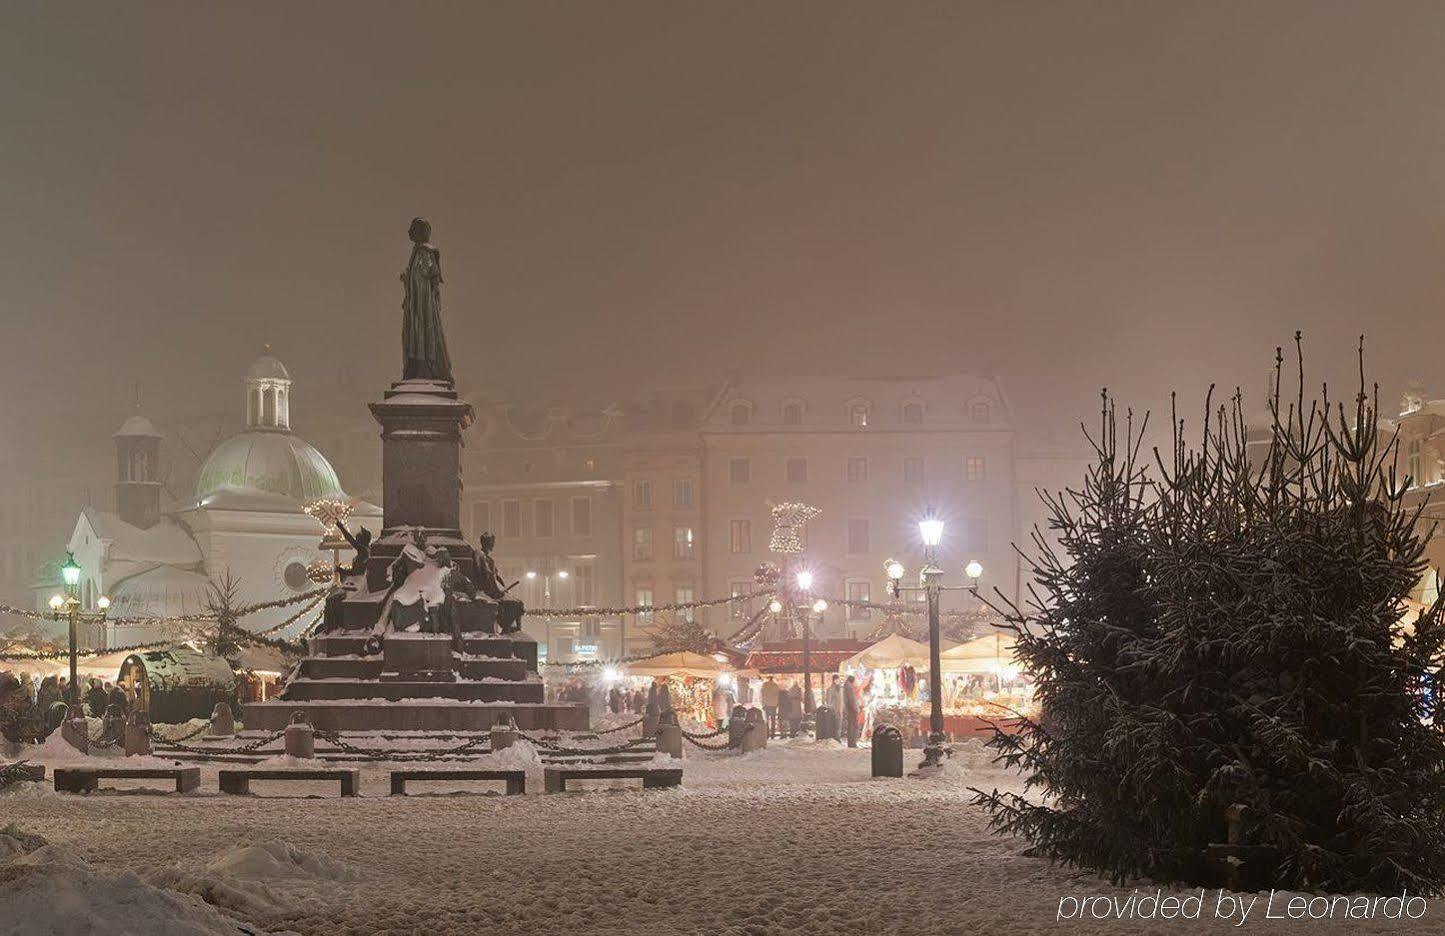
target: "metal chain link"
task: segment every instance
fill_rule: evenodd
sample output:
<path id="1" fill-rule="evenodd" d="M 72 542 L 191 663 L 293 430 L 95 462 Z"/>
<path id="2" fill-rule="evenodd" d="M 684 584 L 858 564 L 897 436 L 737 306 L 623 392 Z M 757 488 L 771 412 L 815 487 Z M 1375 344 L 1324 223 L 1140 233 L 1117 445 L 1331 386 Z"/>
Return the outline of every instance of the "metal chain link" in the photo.
<path id="1" fill-rule="evenodd" d="M 239 754 L 255 752 L 260 748 L 282 737 L 284 733 L 284 729 L 275 732 L 269 736 L 239 747 L 231 748 L 206 748 L 182 744 L 177 742 L 171 742 L 157 735 L 152 728 L 149 737 L 154 741 L 173 749 L 189 753 L 208 754 Z"/>
<path id="2" fill-rule="evenodd" d="M 641 724 L 645 721 L 645 717 L 640 717 L 634 721 L 608 729 L 594 731 L 593 734 L 600 736 L 620 732 Z"/>

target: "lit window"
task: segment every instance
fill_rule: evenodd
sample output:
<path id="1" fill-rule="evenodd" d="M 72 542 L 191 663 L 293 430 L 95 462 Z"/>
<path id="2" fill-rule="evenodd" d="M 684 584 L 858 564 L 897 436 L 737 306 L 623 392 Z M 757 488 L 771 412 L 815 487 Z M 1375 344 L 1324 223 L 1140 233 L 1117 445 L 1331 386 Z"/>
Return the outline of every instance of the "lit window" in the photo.
<path id="1" fill-rule="evenodd" d="M 847 553 L 856 555 L 869 553 L 869 521 L 865 519 L 848 519 L 847 524 Z"/>
<path id="2" fill-rule="evenodd" d="M 651 587 L 638 587 L 635 591 L 635 605 L 641 607 L 649 607 L 653 605 L 654 601 L 653 591 Z M 652 612 L 645 611 L 638 614 L 639 620 L 643 622 L 650 622 L 652 618 Z"/>
<path id="3" fill-rule="evenodd" d="M 1422 447 L 1421 440 L 1417 438 L 1409 441 L 1407 445 L 1407 462 L 1408 482 L 1410 486 L 1417 486 L 1426 482 L 1421 473 L 1421 451 Z"/>
<path id="4" fill-rule="evenodd" d="M 865 403 L 855 403 L 850 406 L 849 411 L 849 416 L 850 424 L 857 428 L 866 428 L 868 424 L 868 405 Z"/>
<path id="5" fill-rule="evenodd" d="M 729 476 L 731 484 L 745 484 L 750 482 L 750 461 L 747 457 L 730 458 L 729 467 Z"/>
<path id="6" fill-rule="evenodd" d="M 850 482 L 865 482 L 868 478 L 868 465 L 866 457 L 850 457 L 847 461 L 847 480 Z"/>
<path id="7" fill-rule="evenodd" d="M 695 591 L 692 585 L 678 585 L 675 591 L 675 602 L 678 604 L 689 604 L 695 600 Z M 695 608 L 683 608 L 678 612 L 683 619 L 689 622 L 694 620 Z"/>
<path id="8" fill-rule="evenodd" d="M 633 546 L 633 560 L 638 561 L 650 561 L 653 557 L 653 532 L 651 527 L 634 527 Z"/>
<path id="9" fill-rule="evenodd" d="M 981 481 L 985 479 L 985 459 L 981 456 L 970 456 L 966 458 L 965 467 L 966 480 L 973 482 Z"/>
<path id="10" fill-rule="evenodd" d="M 787 458 L 785 469 L 786 480 L 790 483 L 807 483 L 807 459 L 802 457 Z"/>
<path id="11" fill-rule="evenodd" d="M 905 482 L 914 483 L 921 483 L 924 479 L 924 459 L 920 457 L 905 457 L 903 463 L 903 478 Z"/>
<path id="12" fill-rule="evenodd" d="M 589 497 L 579 497 L 572 498 L 572 531 L 575 535 L 584 536 L 592 535 L 591 513 L 591 501 Z"/>
<path id="13" fill-rule="evenodd" d="M 553 501 L 549 500 L 538 500 L 534 502 L 534 535 L 538 537 L 552 537 L 554 527 L 554 506 Z"/>
<path id="14" fill-rule="evenodd" d="M 846 597 L 849 602 L 866 603 L 870 602 L 870 583 L 866 581 L 849 581 L 846 586 Z M 865 621 L 870 619 L 870 609 L 866 607 L 859 607 L 851 604 L 847 609 L 847 619 L 851 621 Z"/>
<path id="15" fill-rule="evenodd" d="M 675 508 L 691 508 L 693 504 L 693 480 L 689 478 L 674 479 L 673 486 L 673 504 Z"/>
<path id="16" fill-rule="evenodd" d="M 694 530 L 690 527 L 674 527 L 674 559 L 681 560 L 691 560 L 694 556 Z"/>
<path id="17" fill-rule="evenodd" d="M 919 424 L 923 423 L 924 408 L 922 403 L 918 402 L 908 402 L 903 405 L 901 416 L 902 422 L 906 424 Z"/>
<path id="18" fill-rule="evenodd" d="M 634 508 L 640 510 L 647 510 L 653 507 L 652 484 L 650 480 L 640 479 L 634 482 Z"/>
<path id="19" fill-rule="evenodd" d="M 748 554 L 751 550 L 750 521 L 746 519 L 735 519 L 730 522 L 730 552 L 734 554 Z"/>
<path id="20" fill-rule="evenodd" d="M 730 603 L 729 608 L 730 617 L 735 620 L 743 620 L 748 618 L 752 615 L 751 601 L 737 600 Z M 736 598 L 750 594 L 754 587 L 753 583 L 745 580 L 730 582 L 730 596 Z"/>

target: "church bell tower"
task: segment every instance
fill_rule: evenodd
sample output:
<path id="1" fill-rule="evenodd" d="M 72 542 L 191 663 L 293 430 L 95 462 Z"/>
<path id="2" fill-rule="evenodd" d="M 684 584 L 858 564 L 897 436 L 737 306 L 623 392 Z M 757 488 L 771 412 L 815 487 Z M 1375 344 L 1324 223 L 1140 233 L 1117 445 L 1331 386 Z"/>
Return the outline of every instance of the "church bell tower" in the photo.
<path id="1" fill-rule="evenodd" d="M 121 520 L 138 528 L 147 529 L 159 522 L 161 486 L 159 478 L 159 451 L 161 437 L 149 419 L 137 413 L 126 420 L 114 435 L 117 458 L 116 511 Z"/>

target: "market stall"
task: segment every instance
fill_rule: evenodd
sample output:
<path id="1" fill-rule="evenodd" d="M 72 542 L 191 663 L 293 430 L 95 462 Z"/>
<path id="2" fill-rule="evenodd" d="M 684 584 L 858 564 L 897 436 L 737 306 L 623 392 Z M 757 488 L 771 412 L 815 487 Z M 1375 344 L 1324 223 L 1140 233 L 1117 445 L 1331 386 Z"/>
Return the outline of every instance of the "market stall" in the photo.
<path id="1" fill-rule="evenodd" d="M 1015 641 L 1012 635 L 999 631 L 952 647 L 941 654 L 945 729 L 953 738 L 990 733 L 989 722 L 1007 729 L 1009 721 L 1021 715 L 1030 717 L 1035 711 L 1032 684 L 1022 673 L 1014 658 Z"/>
<path id="2" fill-rule="evenodd" d="M 126 657 L 120 668 L 118 682 L 134 695 L 139 710 L 147 712 L 152 722 L 174 723 L 210 716 L 217 702 L 235 702 L 236 676 L 227 660 L 182 645 L 162 650 L 133 653 Z"/>
<path id="3" fill-rule="evenodd" d="M 863 735 L 870 737 L 875 725 L 888 724 L 898 727 L 905 735 L 905 741 L 911 741 L 915 733 L 912 727 L 927 701 L 928 644 L 894 633 L 880 639 L 841 662 L 837 671 L 844 676 L 853 676 L 859 696 Z"/>
<path id="4" fill-rule="evenodd" d="M 714 724 L 714 691 L 721 686 L 726 689 L 733 683 L 733 676 L 728 666 L 713 657 L 688 651 L 677 651 L 627 663 L 620 668 L 621 676 L 626 679 L 656 682 L 667 687 L 673 708 L 680 717 L 701 723 Z"/>

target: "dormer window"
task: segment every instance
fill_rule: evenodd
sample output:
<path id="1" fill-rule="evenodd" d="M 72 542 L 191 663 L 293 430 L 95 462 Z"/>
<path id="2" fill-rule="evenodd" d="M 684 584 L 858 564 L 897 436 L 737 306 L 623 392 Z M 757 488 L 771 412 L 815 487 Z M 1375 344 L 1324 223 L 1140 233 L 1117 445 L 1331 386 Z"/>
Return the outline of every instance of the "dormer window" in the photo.
<path id="1" fill-rule="evenodd" d="M 865 402 L 854 402 L 849 405 L 848 413 L 850 425 L 856 428 L 866 428 L 869 423 L 869 405 Z"/>
<path id="2" fill-rule="evenodd" d="M 733 404 L 731 410 L 730 419 L 732 426 L 746 426 L 750 424 L 751 420 L 751 406 L 744 402 L 738 402 Z"/>
<path id="3" fill-rule="evenodd" d="M 989 401 L 980 399 L 972 402 L 969 407 L 969 417 L 971 421 L 975 423 L 986 424 L 991 422 L 991 407 Z"/>
<path id="4" fill-rule="evenodd" d="M 924 415 L 924 406 L 922 402 L 916 401 L 910 401 L 903 404 L 901 411 L 901 420 L 904 424 L 915 425 L 922 424 Z"/>

